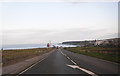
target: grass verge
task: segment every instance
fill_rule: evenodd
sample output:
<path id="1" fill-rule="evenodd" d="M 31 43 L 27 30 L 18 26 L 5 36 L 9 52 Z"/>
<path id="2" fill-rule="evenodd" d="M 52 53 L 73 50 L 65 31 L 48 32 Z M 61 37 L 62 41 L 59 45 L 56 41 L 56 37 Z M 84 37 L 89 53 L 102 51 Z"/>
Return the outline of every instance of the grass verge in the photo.
<path id="1" fill-rule="evenodd" d="M 67 50 L 72 52 L 81 54 L 89 56 L 98 58 L 110 61 L 115 62 L 120 64 L 120 56 L 117 48 L 102 48 L 98 47 L 100 48 L 89 47 L 85 48 L 85 47 L 80 48 L 82 47 L 76 47 L 72 48 L 64 48 Z M 105 49 L 106 49 L 106 50 L 105 51 Z M 114 51 L 113 52 L 113 50 L 114 50 Z"/>
<path id="2" fill-rule="evenodd" d="M 6 50 L 2 51 L 2 60 L 3 66 L 5 66 L 9 65 L 14 64 L 21 61 L 32 58 L 36 56 L 39 56 L 43 54 L 52 50 L 54 49 L 52 48 L 36 48 L 32 49 L 24 49 L 10 50 Z"/>

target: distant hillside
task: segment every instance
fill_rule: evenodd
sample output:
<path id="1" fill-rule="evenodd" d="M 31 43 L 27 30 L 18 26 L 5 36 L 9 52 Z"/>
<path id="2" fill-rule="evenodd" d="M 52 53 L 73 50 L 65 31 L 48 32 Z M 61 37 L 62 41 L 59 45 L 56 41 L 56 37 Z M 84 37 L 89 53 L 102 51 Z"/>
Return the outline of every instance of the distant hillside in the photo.
<path id="1" fill-rule="evenodd" d="M 82 46 L 80 47 L 85 46 L 95 46 L 100 45 L 98 46 L 102 45 L 100 46 L 107 46 L 105 45 L 110 46 L 110 45 L 113 46 L 120 45 L 120 38 L 111 38 L 113 39 L 109 39 L 99 40 L 92 40 L 78 41 L 72 41 L 62 42 L 62 44 L 66 44 L 73 45 Z"/>

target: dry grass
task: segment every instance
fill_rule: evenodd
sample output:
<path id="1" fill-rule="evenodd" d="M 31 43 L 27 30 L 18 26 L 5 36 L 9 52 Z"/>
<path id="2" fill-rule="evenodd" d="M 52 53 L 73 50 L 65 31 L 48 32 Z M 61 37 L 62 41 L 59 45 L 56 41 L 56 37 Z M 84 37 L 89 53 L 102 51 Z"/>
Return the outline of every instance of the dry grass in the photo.
<path id="1" fill-rule="evenodd" d="M 74 48 L 70 48 L 69 50 L 80 51 L 84 51 L 91 52 L 92 50 L 92 52 L 105 53 L 116 53 L 114 54 L 118 53 L 118 49 L 119 51 L 120 49 L 115 47 L 116 48 L 108 48 L 96 47 L 72 47 Z"/>
<path id="2" fill-rule="evenodd" d="M 106 60 L 119 63 L 120 65 L 120 58 L 119 54 L 120 54 L 119 52 L 120 48 L 108 48 L 94 47 L 75 47 L 71 48 L 64 48 L 67 50 L 72 52 L 81 54 L 94 57 Z"/>
<path id="3" fill-rule="evenodd" d="M 3 66 L 5 66 L 13 64 L 24 60 L 27 59 L 37 56 L 38 56 L 45 53 L 50 51 L 54 49 L 50 48 L 35 48 L 33 49 L 24 49 L 10 50 L 4 50 L 2 53 L 2 58 Z"/>

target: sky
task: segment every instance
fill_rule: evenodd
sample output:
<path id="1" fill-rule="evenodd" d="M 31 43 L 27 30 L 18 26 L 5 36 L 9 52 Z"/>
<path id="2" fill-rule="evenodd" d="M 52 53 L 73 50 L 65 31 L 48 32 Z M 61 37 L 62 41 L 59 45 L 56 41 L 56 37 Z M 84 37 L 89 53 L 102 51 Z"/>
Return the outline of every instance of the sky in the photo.
<path id="1" fill-rule="evenodd" d="M 16 44 L 40 44 L 47 43 L 51 40 L 52 43 L 60 43 L 64 41 L 75 41 L 101 39 L 114 38 L 118 37 L 118 3 L 116 2 L 4 2 L 0 4 L 1 8 L 0 7 L 1 15 L 0 13 L 1 18 L 0 19 L 2 27 L 2 37 L 2 41 L 3 45 L 6 45 L 11 44 L 9 45 Z"/>

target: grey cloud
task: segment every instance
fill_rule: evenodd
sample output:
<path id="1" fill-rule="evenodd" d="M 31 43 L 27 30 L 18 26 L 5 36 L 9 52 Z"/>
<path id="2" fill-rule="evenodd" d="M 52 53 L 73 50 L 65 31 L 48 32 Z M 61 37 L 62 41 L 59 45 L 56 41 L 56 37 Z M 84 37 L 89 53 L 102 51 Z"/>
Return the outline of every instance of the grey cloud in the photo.
<path id="1" fill-rule="evenodd" d="M 58 30 L 40 30 L 38 29 L 34 30 L 36 29 L 32 30 L 33 29 L 29 30 L 12 30 L 4 31 L 3 36 L 3 42 L 4 44 L 11 43 L 9 44 L 14 43 L 15 45 L 15 43 L 17 44 L 22 43 L 20 44 L 28 43 L 26 44 L 33 43 L 31 44 L 35 43 L 34 44 L 44 43 L 50 40 L 52 40 L 52 42 L 57 43 L 64 41 L 73 40 L 84 40 L 97 39 L 108 38 L 112 37 L 116 37 L 116 34 L 118 34 L 110 31 L 111 30 L 103 29 L 95 30 L 88 28 L 72 28 L 74 29 Z"/>

